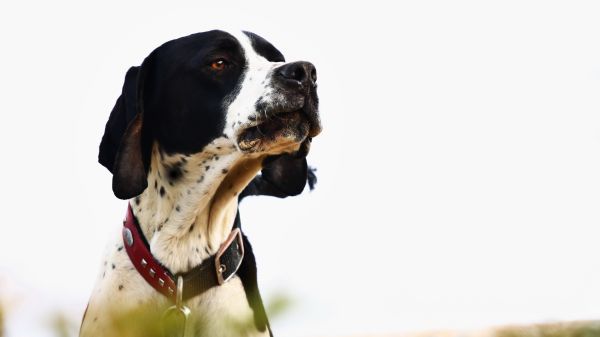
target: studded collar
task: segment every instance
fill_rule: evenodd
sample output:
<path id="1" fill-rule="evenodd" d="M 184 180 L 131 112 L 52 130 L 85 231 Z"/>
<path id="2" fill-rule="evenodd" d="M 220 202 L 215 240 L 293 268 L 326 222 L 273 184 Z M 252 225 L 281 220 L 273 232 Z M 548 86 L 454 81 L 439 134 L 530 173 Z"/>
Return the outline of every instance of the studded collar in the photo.
<path id="1" fill-rule="evenodd" d="M 216 254 L 206 259 L 199 265 L 184 273 L 174 274 L 153 257 L 145 237 L 141 234 L 141 230 L 130 206 L 128 206 L 126 218 L 123 222 L 123 240 L 128 256 L 138 272 L 155 290 L 174 301 L 177 293 L 177 278 L 181 275 L 183 282 L 181 291 L 185 300 L 197 296 L 211 288 L 225 283 L 234 276 L 242 262 L 244 254 L 244 246 L 241 232 L 239 228 L 234 228 L 227 239 L 221 246 Z"/>

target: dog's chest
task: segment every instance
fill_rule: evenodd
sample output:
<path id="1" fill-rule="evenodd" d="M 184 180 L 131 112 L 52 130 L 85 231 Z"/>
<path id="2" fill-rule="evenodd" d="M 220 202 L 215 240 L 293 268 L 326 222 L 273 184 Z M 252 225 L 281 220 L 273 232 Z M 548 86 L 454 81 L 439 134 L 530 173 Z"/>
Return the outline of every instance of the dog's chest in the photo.
<path id="1" fill-rule="evenodd" d="M 140 321 L 157 320 L 171 304 L 167 299 L 148 284 L 139 274 L 131 262 L 124 248 L 120 235 L 116 241 L 109 246 L 82 324 L 80 336 L 103 336 L 124 335 L 120 329 L 124 328 L 128 331 L 144 331 L 138 327 L 134 329 L 126 324 L 129 315 L 147 315 L 146 319 L 131 319 L 131 323 Z M 242 330 L 246 336 L 269 336 L 268 331 L 259 332 L 255 327 L 253 312 L 250 307 L 241 281 L 237 276 L 226 283 L 208 290 L 203 294 L 189 300 L 185 304 L 191 311 L 187 326 L 187 336 L 239 336 Z"/>

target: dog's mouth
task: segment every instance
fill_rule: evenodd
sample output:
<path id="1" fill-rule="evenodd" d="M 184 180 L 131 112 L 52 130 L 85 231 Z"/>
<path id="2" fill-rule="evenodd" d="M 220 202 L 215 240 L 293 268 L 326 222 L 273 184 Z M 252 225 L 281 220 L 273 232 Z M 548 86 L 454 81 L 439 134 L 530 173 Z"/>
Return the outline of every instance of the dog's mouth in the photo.
<path id="1" fill-rule="evenodd" d="M 238 145 L 241 150 L 245 152 L 268 152 L 274 149 L 300 144 L 310 137 L 311 138 L 319 134 L 321 130 L 320 122 L 316 113 L 310 114 L 303 109 L 288 112 L 273 114 L 267 119 L 258 120 L 251 126 L 243 130 L 238 137 Z"/>

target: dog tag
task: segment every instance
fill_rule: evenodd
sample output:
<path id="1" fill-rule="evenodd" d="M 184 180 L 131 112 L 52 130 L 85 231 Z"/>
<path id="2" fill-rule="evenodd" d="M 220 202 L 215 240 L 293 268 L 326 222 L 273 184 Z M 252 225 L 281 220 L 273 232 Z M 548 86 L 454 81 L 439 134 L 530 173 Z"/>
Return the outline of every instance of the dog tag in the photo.
<path id="1" fill-rule="evenodd" d="M 163 335 L 165 337 L 184 337 L 186 332 L 187 319 L 190 313 L 190 309 L 187 307 L 182 305 L 180 306 L 175 305 L 167 309 L 163 315 L 162 319 Z"/>
<path id="2" fill-rule="evenodd" d="M 177 288 L 175 305 L 168 308 L 162 316 L 162 321 L 163 337 L 184 337 L 186 332 L 187 320 L 190 313 L 190 309 L 187 306 L 183 305 L 182 297 L 183 291 L 183 279 L 180 275 L 177 280 Z"/>

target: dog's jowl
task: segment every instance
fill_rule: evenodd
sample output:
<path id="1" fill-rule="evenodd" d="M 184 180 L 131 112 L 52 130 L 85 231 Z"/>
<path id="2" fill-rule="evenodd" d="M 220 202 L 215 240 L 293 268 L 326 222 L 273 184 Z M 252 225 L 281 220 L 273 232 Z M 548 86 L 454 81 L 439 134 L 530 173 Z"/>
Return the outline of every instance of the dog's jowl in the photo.
<path id="1" fill-rule="evenodd" d="M 172 40 L 160 46 L 144 59 L 141 65 L 130 68 L 125 77 L 122 92 L 110 114 L 100 146 L 99 162 L 113 174 L 112 189 L 117 198 L 130 200 L 122 228 L 108 247 L 98 279 L 81 326 L 80 336 L 270 336 L 271 331 L 257 285 L 256 266 L 252 248 L 242 232 L 237 203 L 247 195 L 293 196 L 301 193 L 308 181 L 312 188 L 315 178 L 306 161 L 312 139 L 321 132 L 316 89 L 316 69 L 310 62 L 286 62 L 281 52 L 260 36 L 247 32 L 208 31 Z"/>

